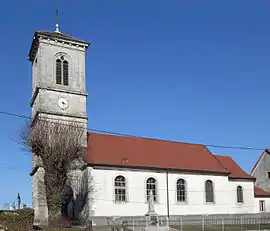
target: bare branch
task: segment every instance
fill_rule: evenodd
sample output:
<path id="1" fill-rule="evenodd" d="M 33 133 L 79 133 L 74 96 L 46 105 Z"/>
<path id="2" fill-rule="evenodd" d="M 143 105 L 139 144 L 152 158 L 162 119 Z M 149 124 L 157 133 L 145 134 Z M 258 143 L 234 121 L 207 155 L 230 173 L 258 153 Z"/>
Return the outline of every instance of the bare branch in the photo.
<path id="1" fill-rule="evenodd" d="M 71 169 L 80 165 L 79 163 L 83 162 L 81 149 L 82 143 L 86 137 L 86 129 L 77 122 L 57 122 L 48 120 L 40 119 L 31 127 L 28 123 L 21 134 L 21 142 L 26 149 L 39 159 L 45 170 L 45 183 L 47 200 L 49 213 L 53 215 L 59 213 L 61 210 L 61 206 L 64 200 L 63 190 L 66 185 L 68 177 L 68 173 Z M 36 164 L 41 165 L 41 163 Z"/>

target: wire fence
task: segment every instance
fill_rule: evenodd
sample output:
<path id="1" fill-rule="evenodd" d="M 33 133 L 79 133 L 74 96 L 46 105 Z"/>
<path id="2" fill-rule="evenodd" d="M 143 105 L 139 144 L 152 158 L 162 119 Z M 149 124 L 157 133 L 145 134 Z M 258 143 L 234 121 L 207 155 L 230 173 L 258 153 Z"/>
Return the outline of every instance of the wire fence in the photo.
<path id="1" fill-rule="evenodd" d="M 211 217 L 203 216 L 203 217 L 191 220 L 183 218 L 184 219 L 179 219 L 171 220 L 169 224 L 173 228 L 180 231 L 185 230 L 201 230 L 205 231 L 216 230 L 225 231 L 235 230 L 239 231 L 250 230 L 261 230 L 270 229 L 270 216 L 242 216 L 220 217 Z"/>
<path id="2" fill-rule="evenodd" d="M 58 229 L 48 228 L 43 229 L 48 231 L 57 230 L 68 230 L 66 228 L 71 231 L 87 230 L 92 231 L 243 231 L 270 230 L 270 213 L 264 213 L 260 214 L 246 214 L 238 215 L 234 214 L 230 215 L 209 215 L 199 216 L 201 215 L 193 216 L 189 215 L 185 216 L 171 216 L 169 220 L 164 216 L 156 217 L 156 219 L 148 219 L 144 216 L 140 217 L 93 217 L 91 221 L 83 225 L 80 223 L 76 224 L 71 222 L 60 220 L 55 223 L 53 227 L 58 227 Z M 28 222 L 30 226 L 27 229 L 24 225 L 23 229 L 19 229 L 17 224 L 14 224 L 15 229 L 12 228 L 7 230 L 24 231 L 33 230 L 32 223 Z M 0 219 L 0 230 L 6 230 L 4 226 L 14 227 L 4 222 L 2 225 Z M 12 221 L 16 223 L 16 220 Z"/>
<path id="3" fill-rule="evenodd" d="M 93 224 L 93 230 L 99 230 L 122 231 L 164 231 L 168 230 L 173 231 L 244 231 L 248 230 L 252 231 L 259 230 L 270 230 L 270 214 L 245 214 L 241 215 L 223 215 L 193 216 L 175 216 L 168 219 L 165 217 L 159 217 L 157 223 L 151 224 L 147 221 L 145 217 L 136 217 L 111 219 L 107 218 L 107 224 L 100 225 L 96 224 L 97 225 Z"/>

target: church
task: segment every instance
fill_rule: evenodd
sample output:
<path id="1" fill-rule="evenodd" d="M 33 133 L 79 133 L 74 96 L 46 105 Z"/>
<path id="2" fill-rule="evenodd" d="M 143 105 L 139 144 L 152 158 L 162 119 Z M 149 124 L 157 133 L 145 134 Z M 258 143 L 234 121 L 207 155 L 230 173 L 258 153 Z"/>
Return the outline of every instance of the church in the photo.
<path id="1" fill-rule="evenodd" d="M 103 134 L 87 132 L 83 141 L 85 146 L 84 159 L 86 167 L 71 173 L 82 181 L 86 180 L 88 188 L 93 188 L 85 203 L 82 215 L 85 219 L 103 217 L 144 216 L 147 211 L 147 203 L 150 192 L 153 196 L 155 212 L 161 216 L 170 216 L 204 214 L 241 214 L 270 212 L 270 194 L 254 185 L 256 178 L 243 171 L 237 163 L 229 156 L 220 156 L 212 153 L 203 145 L 134 137 Z M 85 55 L 90 43 L 65 34 L 60 32 L 58 24 L 55 31 L 39 31 L 35 32 L 29 54 L 32 67 L 32 96 L 31 103 L 33 120 L 42 116 L 79 122 L 87 129 L 86 101 L 87 97 L 85 82 L 86 77 L 85 62 Z M 32 186 L 32 196 L 36 219 L 41 219 L 49 216 L 44 195 L 44 170 L 33 157 Z M 76 181 L 73 185 L 74 192 L 83 190 L 81 184 Z"/>

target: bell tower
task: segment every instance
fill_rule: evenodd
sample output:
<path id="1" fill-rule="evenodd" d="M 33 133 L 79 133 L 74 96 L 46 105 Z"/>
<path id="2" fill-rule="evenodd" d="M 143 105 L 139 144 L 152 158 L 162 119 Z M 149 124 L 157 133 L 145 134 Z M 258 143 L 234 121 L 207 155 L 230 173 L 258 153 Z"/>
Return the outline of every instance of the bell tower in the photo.
<path id="1" fill-rule="evenodd" d="M 62 121 L 76 123 L 86 132 L 83 136 L 81 146 L 86 148 L 87 144 L 87 127 L 86 100 L 87 94 L 85 84 L 85 53 L 90 43 L 60 32 L 58 22 L 56 22 L 56 31 L 36 31 L 33 38 L 28 58 L 32 65 L 32 97 L 30 103 L 32 110 L 32 125 L 34 126 L 36 120 L 41 119 L 51 120 L 57 122 Z M 46 199 L 46 192 L 44 182 L 44 176 L 45 172 L 41 161 L 37 156 L 33 154 L 32 167 L 32 201 L 35 212 L 35 217 L 34 224 L 39 225 L 46 225 L 48 221 L 48 211 Z"/>
<path id="2" fill-rule="evenodd" d="M 33 122 L 41 117 L 58 121 L 68 120 L 74 122 L 78 122 L 83 127 L 87 128 L 86 101 L 87 95 L 85 85 L 85 53 L 90 44 L 90 43 L 60 32 L 59 27 L 57 22 L 55 32 L 43 31 L 37 31 L 34 35 L 28 58 L 32 64 L 32 96 L 30 104 L 32 108 L 32 114 Z M 85 141 L 88 139 L 85 136 Z"/>

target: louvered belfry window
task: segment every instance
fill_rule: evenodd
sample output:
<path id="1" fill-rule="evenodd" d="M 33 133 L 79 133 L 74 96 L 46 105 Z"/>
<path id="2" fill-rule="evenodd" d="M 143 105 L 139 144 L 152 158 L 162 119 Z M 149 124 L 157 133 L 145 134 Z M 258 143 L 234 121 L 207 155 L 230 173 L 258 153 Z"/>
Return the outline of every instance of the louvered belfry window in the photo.
<path id="1" fill-rule="evenodd" d="M 61 58 L 56 60 L 56 84 L 68 86 L 69 82 L 69 64 L 67 60 L 62 56 L 61 57 Z"/>
<path id="2" fill-rule="evenodd" d="M 63 84 L 66 86 L 68 86 L 68 62 L 65 60 L 63 63 Z"/>
<path id="3" fill-rule="evenodd" d="M 62 84 L 62 66 L 61 68 L 62 64 L 62 63 L 60 59 L 57 59 L 56 62 L 56 83 L 58 84 Z"/>

